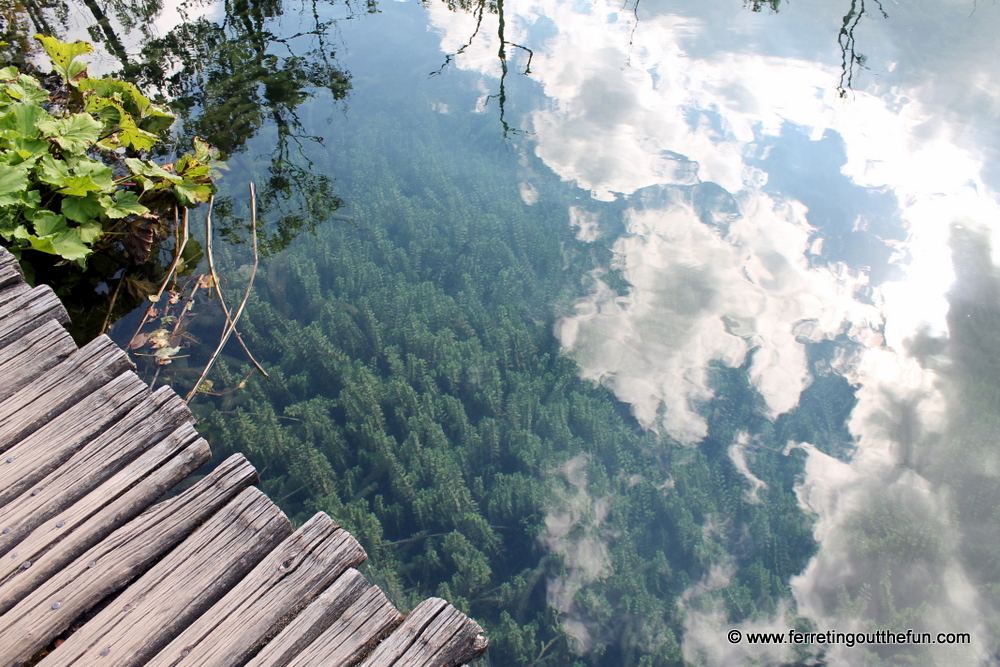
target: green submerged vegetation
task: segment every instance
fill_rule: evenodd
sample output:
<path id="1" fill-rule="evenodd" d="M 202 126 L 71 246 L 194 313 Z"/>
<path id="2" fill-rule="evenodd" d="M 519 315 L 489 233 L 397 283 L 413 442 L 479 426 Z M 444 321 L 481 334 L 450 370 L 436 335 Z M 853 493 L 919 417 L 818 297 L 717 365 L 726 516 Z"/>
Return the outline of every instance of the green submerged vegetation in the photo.
<path id="1" fill-rule="evenodd" d="M 327 511 L 358 537 L 370 555 L 368 573 L 405 609 L 431 594 L 446 598 L 481 622 L 492 640 L 486 663 L 498 665 L 680 665 L 685 609 L 722 607 L 733 622 L 775 612 L 813 551 L 810 521 L 799 509 L 792 489 L 801 468 L 801 453 L 783 454 L 789 438 L 827 442 L 849 439 L 842 425 L 853 404 L 850 388 L 832 376 L 812 385 L 801 408 L 773 424 L 760 415 L 762 402 L 742 369 L 715 369 L 716 399 L 703 407 L 711 434 L 699 448 L 688 448 L 642 430 L 606 389 L 579 379 L 575 362 L 561 356 L 552 330 L 559 304 L 569 304 L 593 258 L 571 235 L 566 211 L 573 193 L 557 185 L 534 206 L 525 205 L 516 191 L 516 157 L 489 147 L 489 118 L 446 119 L 426 111 L 415 118 L 367 122 L 365 130 L 329 148 L 355 224 L 331 221 L 265 263 L 242 327 L 244 338 L 271 375 L 271 381 L 252 379 L 244 391 L 200 399 L 194 409 L 218 457 L 243 450 L 261 471 L 264 489 L 300 522 L 317 510 Z M 727 452 L 741 430 L 754 434 L 746 455 L 754 473 L 767 484 L 755 502 Z M 729 585 L 679 605 L 683 594 L 706 577 L 715 565 L 734 569 Z M 244 361 L 227 355 L 220 364 L 216 384 L 235 387 L 250 369 Z"/>
<path id="2" fill-rule="evenodd" d="M 705 441 L 693 449 L 642 429 L 608 390 L 578 378 L 576 363 L 560 354 L 552 325 L 581 292 L 586 272 L 610 262 L 609 245 L 584 245 L 572 236 L 567 210 L 584 193 L 538 178 L 539 203 L 528 206 L 517 193 L 524 168 L 489 114 L 434 114 L 426 105 L 383 104 L 400 112 L 371 114 L 336 141 L 316 137 L 308 99 L 342 100 L 353 83 L 326 48 L 303 76 L 303 61 L 281 57 L 279 67 L 239 69 L 246 58 L 268 59 L 268 19 L 280 15 L 279 5 L 251 5 L 244 16 L 228 5 L 225 30 L 202 18 L 146 45 L 145 64 L 133 57 L 123 69 L 145 88 L 170 92 L 187 131 L 225 148 L 232 168 L 217 201 L 223 237 L 246 240 L 237 194 L 249 179 L 264 184 L 261 238 L 265 254 L 240 332 L 272 379 L 249 379 L 250 365 L 231 344 L 192 407 L 217 459 L 243 451 L 261 472 L 262 487 L 296 522 L 325 510 L 359 538 L 370 556 L 366 572 L 404 611 L 430 595 L 441 595 L 482 623 L 492 643 L 483 665 L 648 667 L 681 664 L 685 621 L 693 614 L 715 614 L 732 623 L 776 614 L 789 595 L 789 578 L 801 571 L 814 550 L 810 519 L 799 509 L 793 488 L 802 470 L 802 452 L 784 453 L 789 440 L 813 442 L 833 455 L 844 455 L 851 442 L 843 423 L 854 404 L 852 388 L 838 375 L 818 376 L 796 410 L 770 423 L 744 368 L 713 368 L 714 399 L 701 407 L 710 429 Z M 187 390 L 211 351 L 196 341 L 217 335 L 221 317 L 198 305 L 178 357 L 160 376 Z M 245 278 L 246 248 L 219 243 L 216 250 L 231 295 Z M 763 485 L 757 491 L 737 468 L 729 448 L 742 437 L 746 462 Z M 260 113 L 245 115 L 229 102 L 244 95 Z M 631 288 L 619 272 L 605 277 L 621 295 Z M 116 289 L 136 271 L 124 268 L 106 284 Z M 160 57 L 173 58 L 180 68 L 153 68 Z M 820 365 L 826 350 L 814 345 L 809 354 Z M 350 219 L 333 213 L 348 201 Z"/>

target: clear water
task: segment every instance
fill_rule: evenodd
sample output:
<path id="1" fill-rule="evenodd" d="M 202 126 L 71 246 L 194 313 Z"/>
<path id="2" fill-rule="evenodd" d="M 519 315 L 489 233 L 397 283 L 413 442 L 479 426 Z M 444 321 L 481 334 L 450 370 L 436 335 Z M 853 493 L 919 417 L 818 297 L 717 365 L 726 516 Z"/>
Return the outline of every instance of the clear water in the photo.
<path id="1" fill-rule="evenodd" d="M 485 5 L 382 3 L 375 13 L 343 5 L 189 6 L 187 27 L 167 8 L 146 35 L 122 30 L 122 48 L 135 54 L 156 35 L 180 34 L 166 92 L 191 104 L 185 131 L 201 133 L 233 153 L 218 221 L 229 238 L 244 237 L 245 181 L 264 188 L 266 253 L 243 326 L 244 339 L 272 376 L 230 393 L 250 369 L 240 350 L 231 344 L 213 378 L 221 396 L 203 396 L 193 407 L 218 456 L 245 451 L 262 472 L 263 486 L 297 521 L 325 509 L 359 537 L 371 557 L 368 572 L 402 608 L 439 594 L 480 620 L 492 640 L 484 665 L 989 664 L 998 652 L 1000 548 L 998 277 L 991 235 L 998 222 L 999 8 L 989 3 L 804 2 L 754 8 L 737 2 L 540 2 Z M 804 631 L 970 633 L 964 645 L 749 644 L 748 633 Z M 245 244 L 219 248 L 235 295 L 251 262 Z M 167 377 L 181 384 L 210 351 L 194 345 Z M 194 332 L 207 339 L 215 316 L 206 308 Z"/>

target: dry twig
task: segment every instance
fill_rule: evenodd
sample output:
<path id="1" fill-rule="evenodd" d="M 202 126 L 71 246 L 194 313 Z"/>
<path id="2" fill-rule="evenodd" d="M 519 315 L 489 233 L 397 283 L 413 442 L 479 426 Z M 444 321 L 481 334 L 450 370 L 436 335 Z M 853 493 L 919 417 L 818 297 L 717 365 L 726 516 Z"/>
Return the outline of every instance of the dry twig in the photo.
<path id="1" fill-rule="evenodd" d="M 217 274 L 215 270 L 212 239 L 211 215 L 213 199 L 209 200 L 209 209 L 206 221 L 206 253 L 212 280 L 218 295 L 220 304 L 226 318 L 226 323 L 218 345 L 207 363 L 198 379 L 185 398 L 185 402 L 189 402 L 198 391 L 231 336 L 236 330 L 236 324 L 242 314 L 250 295 L 259 264 L 259 258 L 256 228 L 256 199 L 254 186 L 252 181 L 249 185 L 251 209 L 251 236 L 254 262 L 244 295 L 236 311 L 231 317 L 224 300 Z M 266 377 L 270 377 L 253 357 L 237 332 L 237 338 L 250 359 L 260 373 Z"/>
<path id="2" fill-rule="evenodd" d="M 185 208 L 181 230 L 181 234 L 176 243 L 176 251 L 172 262 L 169 268 L 166 276 L 157 293 L 149 299 L 153 304 L 158 303 L 169 283 L 170 283 L 179 264 L 184 250 L 189 239 L 189 219 L 188 209 Z M 139 334 L 152 315 L 150 306 L 144 313 L 140 323 L 133 335 L 129 340 L 129 347 Z M 177 221 L 178 215 L 178 207 L 175 206 L 175 221 Z"/>

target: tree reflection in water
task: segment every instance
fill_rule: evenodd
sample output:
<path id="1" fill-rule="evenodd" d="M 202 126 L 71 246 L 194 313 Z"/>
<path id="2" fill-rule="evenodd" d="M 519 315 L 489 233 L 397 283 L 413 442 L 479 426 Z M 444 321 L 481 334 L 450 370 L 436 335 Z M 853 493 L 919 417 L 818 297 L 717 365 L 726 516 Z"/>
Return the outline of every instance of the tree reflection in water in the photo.
<path id="1" fill-rule="evenodd" d="M 441 67 L 431 74 L 438 75 L 459 55 L 463 54 L 479 35 L 485 11 L 497 15 L 499 46 L 497 57 L 501 67 L 501 74 L 498 93 L 491 95 L 486 99 L 498 99 L 501 121 L 505 138 L 514 133 L 525 133 L 506 121 L 506 81 L 509 72 L 507 46 L 522 49 L 529 56 L 523 74 L 527 75 L 531 73 L 530 67 L 533 53 L 528 47 L 507 40 L 505 33 L 505 20 L 503 0 L 443 0 L 451 11 L 461 10 L 475 14 L 476 18 L 475 28 L 465 44 L 453 53 L 447 54 Z M 855 31 L 864 16 L 871 14 L 866 5 L 866 0 L 850 0 L 850 6 L 843 18 L 837 39 L 841 55 L 841 75 L 837 91 L 844 98 L 852 88 L 857 74 L 866 67 L 867 57 L 856 49 Z M 781 0 L 744 0 L 743 8 L 755 13 L 761 13 L 766 8 L 775 14 L 779 11 Z M 628 5 L 637 26 L 639 22 L 639 0 L 625 2 L 623 9 Z M 872 0 L 883 18 L 889 17 L 879 0 Z M 631 55 L 632 42 L 630 36 L 629 51 Z M 634 36 L 635 26 L 630 34 Z"/>
<path id="2" fill-rule="evenodd" d="M 499 45 L 497 56 L 501 69 L 501 75 L 497 94 L 488 95 L 486 100 L 497 99 L 499 108 L 499 118 L 505 139 L 513 134 L 524 134 L 526 132 L 509 123 L 506 118 L 506 105 L 507 99 L 506 84 L 509 71 L 507 47 L 513 47 L 527 53 L 528 57 L 523 76 L 531 73 L 530 69 L 533 52 L 530 48 L 508 40 L 506 36 L 506 24 L 503 0 L 444 0 L 451 11 L 461 10 L 476 14 L 475 29 L 465 44 L 453 53 L 447 54 L 441 67 L 430 75 L 439 75 L 456 57 L 464 52 L 473 42 L 479 33 L 485 12 L 498 15 L 498 37 Z"/>
<path id="3" fill-rule="evenodd" d="M 145 41 L 138 63 L 129 67 L 129 76 L 148 88 L 160 90 L 171 102 L 184 123 L 184 136 L 203 136 L 230 157 L 244 152 L 247 143 L 268 124 L 277 132 L 266 175 L 254 177 L 261 183 L 261 214 L 266 223 L 259 238 L 264 255 L 279 251 L 304 230 L 312 230 L 344 204 L 333 192 L 333 180 L 315 169 L 306 149 L 308 144 L 322 144 L 322 138 L 308 133 L 298 115 L 298 107 L 324 89 L 336 101 L 344 100 L 351 89 L 350 75 L 338 65 L 328 34 L 338 19 L 322 19 L 319 3 L 311 2 L 311 26 L 287 38 L 274 34 L 270 28 L 282 17 L 283 3 L 271 1 L 226 1 L 223 17 L 219 23 L 202 18 L 181 24 L 164 37 Z M 235 215 L 232 200 L 218 201 L 220 230 L 229 240 L 243 240 L 249 231 L 241 216 Z M 310 37 L 313 44 L 303 53 L 300 47 Z M 375 11 L 374 4 L 367 4 L 364 11 Z"/>
<path id="4" fill-rule="evenodd" d="M 867 57 L 863 54 L 856 51 L 856 41 L 854 33 L 863 16 L 869 13 L 866 8 L 865 0 L 851 0 L 850 10 L 843 18 L 843 23 L 838 36 L 838 42 L 841 53 L 841 75 L 838 90 L 841 97 L 846 97 L 848 89 L 852 89 L 855 75 L 861 70 L 866 68 Z M 889 17 L 883 8 L 880 0 L 873 0 L 884 19 Z"/>
<path id="5" fill-rule="evenodd" d="M 134 82 L 149 94 L 165 98 L 179 118 L 171 141 L 163 144 L 159 157 L 168 162 L 189 148 L 194 136 L 201 136 L 222 151 L 222 157 L 240 168 L 240 179 L 260 183 L 260 222 L 258 238 L 263 255 L 277 253 L 303 232 L 332 219 L 344 219 L 334 213 L 344 204 L 334 191 L 334 180 L 313 167 L 308 146 L 322 144 L 322 139 L 308 132 L 299 117 L 298 107 L 314 96 L 329 94 L 334 103 L 345 100 L 351 88 L 351 76 L 339 65 L 330 35 L 338 21 L 378 11 L 375 0 L 335 5 L 314 0 L 300 4 L 300 31 L 289 35 L 279 26 L 289 6 L 279 0 L 225 0 L 219 20 L 194 16 L 212 4 L 198 0 L 182 3 L 178 9 L 183 20 L 161 37 L 152 28 L 164 11 L 163 0 L 0 0 L 0 53 L 6 62 L 30 69 L 38 48 L 28 36 L 39 33 L 66 39 L 83 14 L 89 39 L 104 46 L 112 61 L 113 75 Z M 135 266 L 125 258 L 95 258 L 71 292 L 61 295 L 74 313 L 74 334 L 81 343 L 103 332 L 104 327 L 141 305 L 148 291 L 134 286 L 152 286 L 170 263 L 169 240 L 143 266 Z M 219 197 L 215 207 L 216 228 L 230 241 L 245 242 L 250 232 L 246 214 L 231 197 Z M 241 156 L 250 141 L 269 125 L 276 136 L 262 173 Z"/>

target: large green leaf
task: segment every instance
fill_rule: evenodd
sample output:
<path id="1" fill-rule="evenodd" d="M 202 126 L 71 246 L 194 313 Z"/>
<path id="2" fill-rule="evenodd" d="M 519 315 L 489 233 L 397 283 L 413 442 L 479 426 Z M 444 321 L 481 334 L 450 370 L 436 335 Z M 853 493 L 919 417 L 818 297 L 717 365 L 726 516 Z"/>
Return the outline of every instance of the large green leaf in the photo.
<path id="1" fill-rule="evenodd" d="M 41 157 L 46 154 L 48 147 L 48 143 L 42 139 L 34 139 L 21 136 L 14 136 L 0 139 L 0 147 L 9 149 L 12 153 L 16 154 L 16 160 L 12 154 L 5 161 L 9 164 L 18 164 L 29 160 L 32 165 Z"/>
<path id="2" fill-rule="evenodd" d="M 110 130 L 117 126 L 120 120 L 126 113 L 120 104 L 113 100 L 90 95 L 86 100 L 85 111 L 95 114 L 104 121 L 105 127 Z"/>
<path id="3" fill-rule="evenodd" d="M 65 217 L 61 215 L 48 210 L 40 210 L 33 213 L 30 218 L 33 224 L 36 236 L 41 237 L 47 237 L 67 231 L 67 221 Z"/>
<path id="4" fill-rule="evenodd" d="M 32 217 L 35 234 L 29 234 L 26 239 L 30 244 L 31 248 L 38 251 L 56 255 L 71 261 L 81 261 L 91 253 L 85 242 L 86 239 L 96 239 L 100 234 L 99 230 L 96 234 L 93 224 L 81 227 L 68 228 L 66 218 L 51 211 L 43 210 L 35 213 Z"/>
<path id="5" fill-rule="evenodd" d="M 81 154 L 97 141 L 103 125 L 86 113 L 73 114 L 68 118 L 38 121 L 37 127 L 47 138 L 51 138 L 64 150 Z"/>
<path id="6" fill-rule="evenodd" d="M 139 150 L 148 150 L 154 146 L 159 140 L 158 136 L 139 128 L 131 116 L 125 115 L 119 120 L 119 126 L 118 139 L 124 145 Z"/>
<path id="7" fill-rule="evenodd" d="M 71 82 L 86 70 L 87 63 L 74 61 L 76 57 L 93 51 L 93 47 L 88 43 L 81 41 L 70 43 L 63 43 L 52 37 L 36 34 L 34 38 L 40 42 L 52 61 L 54 68 L 64 77 L 67 82 Z"/>
<path id="8" fill-rule="evenodd" d="M 75 228 L 80 238 L 84 243 L 91 244 L 97 241 L 103 234 L 103 229 L 101 224 L 96 221 L 90 221 Z"/>
<path id="9" fill-rule="evenodd" d="M 5 85 L 3 89 L 10 98 L 15 99 L 23 103 L 40 105 L 48 100 L 49 93 L 41 88 L 36 80 L 32 77 L 25 75 L 21 75 L 15 80 Z"/>
<path id="10" fill-rule="evenodd" d="M 174 185 L 174 192 L 179 202 L 185 206 L 194 206 L 202 202 L 207 201 L 212 192 L 212 187 L 209 185 L 201 185 L 193 183 L 189 181 L 185 181 Z"/>
<path id="11" fill-rule="evenodd" d="M 0 203 L 0 206 L 11 206 L 7 211 L 16 211 L 19 217 L 22 214 L 26 215 L 40 207 L 41 199 L 41 193 L 37 190 L 31 190 L 29 189 L 14 193 L 10 195 L 14 200 L 15 204 L 4 204 Z"/>
<path id="12" fill-rule="evenodd" d="M 104 209 L 105 213 L 109 218 L 116 219 L 123 218 L 131 214 L 140 215 L 149 212 L 149 209 L 139 203 L 136 195 L 132 191 L 123 191 L 118 192 L 113 200 L 110 196 L 102 196 L 99 200 Z"/>
<path id="13" fill-rule="evenodd" d="M 91 90 L 100 98 L 113 99 L 127 108 L 129 112 L 142 117 L 151 106 L 151 101 L 139 91 L 133 83 L 110 78 L 96 79 L 88 78 L 81 80 L 78 84 L 79 90 Z"/>
<path id="14" fill-rule="evenodd" d="M 98 218 L 104 209 L 98 200 L 97 196 L 93 194 L 89 194 L 85 197 L 78 197 L 70 196 L 66 197 L 62 200 L 61 207 L 62 214 L 70 220 L 79 223 L 87 223 Z"/>
<path id="15" fill-rule="evenodd" d="M 0 119 L 0 134 L 11 137 L 15 134 L 30 138 L 36 138 L 40 135 L 35 123 L 52 117 L 40 107 L 34 104 L 17 103 L 8 106 L 7 111 Z"/>
<path id="16" fill-rule="evenodd" d="M 195 157 L 198 161 L 206 164 L 215 158 L 211 145 L 201 137 L 195 136 L 193 140 L 193 144 L 195 151 Z"/>
<path id="17" fill-rule="evenodd" d="M 183 179 L 179 176 L 166 170 L 151 161 L 146 161 L 135 158 L 126 158 L 125 162 L 134 176 L 138 177 L 144 181 L 144 189 L 148 189 L 148 179 L 152 179 L 156 181 L 165 181 L 171 183 L 180 183 Z"/>
<path id="18" fill-rule="evenodd" d="M 80 237 L 80 233 L 78 229 L 70 229 L 65 232 L 55 237 L 52 242 L 52 246 L 57 254 L 66 259 L 80 261 L 86 258 L 91 252 L 90 248 L 86 245 Z"/>
<path id="19" fill-rule="evenodd" d="M 14 228 L 13 233 L 13 237 L 17 239 L 24 240 L 29 240 L 32 236 L 28 230 L 26 225 L 22 224 Z"/>
<path id="20" fill-rule="evenodd" d="M 53 245 L 52 241 L 52 237 L 40 237 L 29 235 L 27 240 L 29 241 L 31 249 L 50 254 L 55 255 L 59 254 Z"/>
<path id="21" fill-rule="evenodd" d="M 138 126 L 133 115 L 116 99 L 92 96 L 87 99 L 86 110 L 96 114 L 105 122 L 105 127 L 110 131 L 116 131 L 118 141 L 123 145 L 140 150 L 148 150 L 159 141 L 159 136 L 143 129 Z M 168 128 L 174 117 L 170 116 L 170 123 L 165 124 Z"/>
<path id="22" fill-rule="evenodd" d="M 44 183 L 58 187 L 64 186 L 72 174 L 66 161 L 62 160 L 58 160 L 50 155 L 44 155 L 38 162 L 36 172 L 37 178 Z"/>
<path id="23" fill-rule="evenodd" d="M 0 162 L 0 206 L 10 206 L 18 203 L 22 200 L 17 194 L 28 189 L 28 170 L 25 164 L 13 166 Z"/>
<path id="24" fill-rule="evenodd" d="M 74 174 L 78 176 L 85 176 L 91 178 L 104 192 L 109 193 L 113 192 L 116 186 L 114 182 L 112 169 L 99 161 L 84 157 L 73 157 L 67 160 L 67 161 Z"/>
<path id="25" fill-rule="evenodd" d="M 84 197 L 90 192 L 101 192 L 105 190 L 102 186 L 94 182 L 92 178 L 88 176 L 71 176 L 64 181 L 64 186 L 57 191 L 60 194 L 77 197 Z"/>

